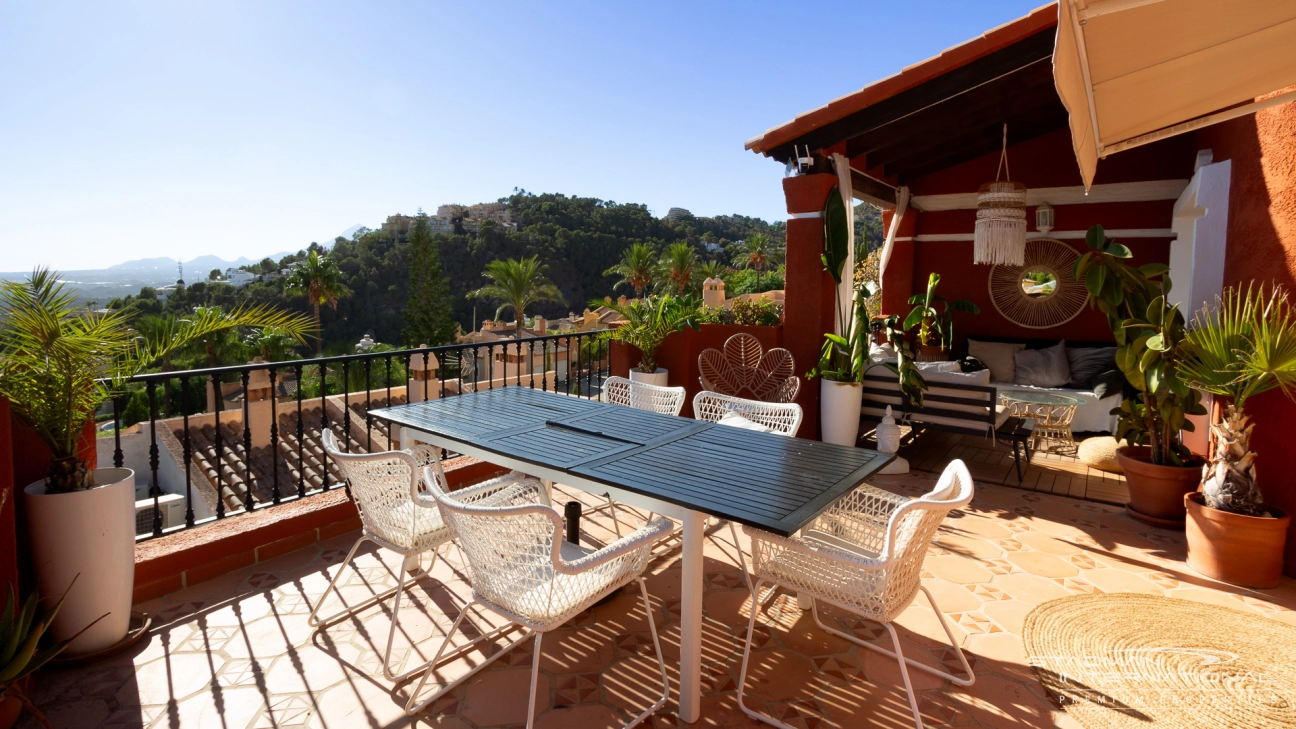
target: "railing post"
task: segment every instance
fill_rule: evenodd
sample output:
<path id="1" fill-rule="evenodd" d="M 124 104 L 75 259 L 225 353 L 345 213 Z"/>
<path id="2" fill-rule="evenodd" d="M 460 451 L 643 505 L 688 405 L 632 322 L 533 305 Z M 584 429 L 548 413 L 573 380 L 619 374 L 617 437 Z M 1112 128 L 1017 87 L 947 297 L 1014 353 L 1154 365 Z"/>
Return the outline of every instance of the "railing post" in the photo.
<path id="1" fill-rule="evenodd" d="M 244 508 L 250 514 L 255 508 L 253 490 L 252 451 L 251 420 L 251 413 L 249 395 L 249 388 L 250 372 L 245 370 L 241 374 L 241 381 L 243 392 L 243 437 L 245 468 L 244 481 L 245 485 Z"/>
<path id="2" fill-rule="evenodd" d="M 349 361 L 344 359 L 342 365 L 343 413 L 343 419 L 342 424 L 344 436 L 343 439 L 346 452 L 350 453 L 350 435 L 351 413 L 349 402 L 349 392 L 350 388 L 349 375 Z"/>
<path id="3" fill-rule="evenodd" d="M 120 414 L 121 406 L 121 395 L 112 397 L 114 430 L 114 447 L 113 462 L 115 467 L 122 468 L 124 464 L 124 455 L 121 446 L 121 418 Z"/>
<path id="4" fill-rule="evenodd" d="M 321 389 L 320 395 L 321 411 L 321 436 L 328 428 L 327 399 L 327 366 L 324 362 L 320 362 L 319 366 Z M 321 456 L 322 472 L 321 492 L 328 490 L 329 483 L 328 456 L 327 450 L 321 450 Z"/>
<path id="5" fill-rule="evenodd" d="M 305 495 L 304 432 L 303 405 L 303 383 L 304 369 L 302 365 L 296 365 L 295 370 L 296 382 L 296 399 L 297 409 L 296 432 L 298 463 L 298 482 L 297 487 L 298 497 L 302 499 Z"/>
<path id="6" fill-rule="evenodd" d="M 220 415 L 222 411 L 223 394 L 218 374 L 212 374 L 211 379 L 214 394 L 214 398 L 215 468 L 217 476 L 216 490 L 217 518 L 222 520 L 225 516 L 225 506 L 222 493 L 223 487 L 223 440 L 221 428 Z"/>
<path id="7" fill-rule="evenodd" d="M 189 416 L 187 404 L 187 398 L 189 391 L 189 377 L 181 377 L 181 402 L 183 437 L 182 441 L 185 470 L 185 488 L 186 506 L 185 523 L 186 527 L 194 526 L 195 519 L 192 501 L 192 481 L 191 472 L 192 456 L 191 439 L 189 427 Z"/>
<path id="8" fill-rule="evenodd" d="M 162 532 L 162 523 L 159 500 L 161 491 L 158 479 L 159 462 L 159 453 L 156 436 L 156 422 L 157 418 L 156 399 L 156 383 L 151 380 L 146 384 L 149 406 L 150 428 L 150 439 L 149 462 L 151 474 L 151 494 L 153 498 L 153 515 L 152 530 L 153 536 L 160 536 Z"/>
<path id="9" fill-rule="evenodd" d="M 272 485 L 272 504 L 281 504 L 281 497 L 278 466 L 279 454 L 278 448 L 279 442 L 277 416 L 277 368 L 269 367 L 268 372 L 270 387 L 270 439 L 269 446 L 271 453 Z"/>
<path id="10" fill-rule="evenodd" d="M 365 399 L 366 447 L 367 452 L 373 452 L 372 437 L 372 418 L 370 414 L 372 407 L 371 382 L 370 383 L 371 369 L 371 359 L 366 358 L 364 361 L 365 385 L 365 390 L 366 394 Z"/>

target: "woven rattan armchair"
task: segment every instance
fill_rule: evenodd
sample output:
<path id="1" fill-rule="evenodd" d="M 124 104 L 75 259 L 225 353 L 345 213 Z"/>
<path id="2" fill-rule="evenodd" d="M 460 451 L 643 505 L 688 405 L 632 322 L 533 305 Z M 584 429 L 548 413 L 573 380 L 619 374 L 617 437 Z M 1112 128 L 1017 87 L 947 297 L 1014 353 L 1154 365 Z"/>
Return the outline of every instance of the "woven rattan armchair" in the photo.
<path id="1" fill-rule="evenodd" d="M 395 595 L 382 673 L 388 680 L 401 681 L 427 665 L 414 667 L 398 675 L 391 668 L 391 651 L 399 617 L 401 594 L 414 580 L 428 575 L 435 564 L 441 546 L 452 540 L 452 530 L 443 520 L 438 509 L 419 505 L 416 500 L 422 489 L 420 468 L 436 460 L 436 450 L 426 445 L 418 445 L 407 451 L 393 451 L 368 454 L 349 454 L 339 451 L 333 432 L 324 430 L 322 440 L 326 452 L 345 472 L 362 521 L 362 532 L 307 618 L 312 629 L 324 627 Z M 321 608 L 361 546 L 366 540 L 403 556 L 397 586 L 325 618 L 317 617 Z M 455 499 L 470 502 L 514 497 L 514 492 L 531 494 L 532 485 L 539 487 L 539 482 L 515 472 L 453 493 Z M 421 568 L 421 556 L 430 551 L 433 556 L 427 569 Z M 542 487 L 535 499 L 547 504 Z"/>
<path id="2" fill-rule="evenodd" d="M 536 481 L 514 491 L 508 504 L 495 499 L 489 506 L 465 503 L 444 493 L 444 477 L 439 462 L 423 469 L 428 493 L 420 496 L 424 503 L 435 500 L 468 560 L 471 569 L 472 599 L 463 609 L 409 699 L 405 711 L 416 714 L 530 636 L 535 636 L 527 725 L 532 726 L 543 634 L 555 629 L 622 586 L 637 580 L 647 615 L 661 675 L 663 691 L 659 699 L 630 723 L 632 727 L 662 708 L 669 696 L 669 684 L 643 573 L 648 564 L 653 545 L 674 530 L 671 520 L 659 517 L 633 533 L 596 551 L 563 541 L 563 517 L 552 506 L 536 503 L 544 487 Z M 468 672 L 420 701 L 419 696 L 465 616 L 477 605 L 525 628 L 524 634 Z"/>
<path id="3" fill-rule="evenodd" d="M 791 353 L 784 348 L 775 348 L 766 352 L 755 337 L 747 333 L 737 333 L 727 340 L 722 351 L 711 348 L 703 350 L 698 357 L 701 385 L 705 390 L 765 402 L 791 403 L 796 399 L 801 383 L 795 372 L 795 363 Z"/>
<path id="4" fill-rule="evenodd" d="M 812 599 L 812 614 L 817 625 L 827 632 L 898 660 L 917 728 L 923 726 L 908 670 L 909 666 L 963 686 L 970 686 L 976 678 L 933 595 L 921 584 L 920 573 L 927 549 L 948 512 L 968 504 L 973 495 L 973 481 L 962 460 L 949 463 L 933 491 L 915 500 L 863 484 L 834 505 L 796 538 L 784 538 L 748 526 L 743 529 L 752 539 L 753 565 L 757 581 L 752 590 L 754 605 L 763 583 L 788 589 Z M 920 588 L 926 595 L 948 637 L 967 678 L 940 671 L 904 656 L 892 621 L 911 604 Z M 880 623 L 886 626 L 895 648 L 893 652 L 826 625 L 817 611 L 821 601 Z M 751 717 L 785 729 L 789 725 L 745 707 L 743 694 L 757 610 L 753 608 L 745 646 L 738 693 L 739 706 Z"/>

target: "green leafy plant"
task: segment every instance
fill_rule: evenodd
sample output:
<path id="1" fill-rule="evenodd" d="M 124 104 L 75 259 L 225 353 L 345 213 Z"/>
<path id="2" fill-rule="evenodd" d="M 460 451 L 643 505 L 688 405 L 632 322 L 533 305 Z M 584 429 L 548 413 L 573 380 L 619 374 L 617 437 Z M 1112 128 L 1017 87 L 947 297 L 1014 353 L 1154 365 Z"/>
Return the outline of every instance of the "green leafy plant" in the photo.
<path id="1" fill-rule="evenodd" d="M 94 487 L 93 468 L 77 455 L 82 429 L 104 402 L 125 391 L 126 381 L 167 355 L 217 333 L 243 327 L 274 328 L 302 343 L 312 330 L 310 320 L 303 315 L 282 312 L 266 305 L 240 307 L 228 312 L 203 308 L 184 318 L 175 320 L 143 337 L 131 327 L 126 310 L 102 314 L 78 308 L 75 295 L 58 281 L 57 273 L 37 268 L 27 280 L 0 283 L 0 395 L 10 398 L 12 409 L 49 447 L 53 456 L 46 487 L 53 494 Z"/>
<path id="2" fill-rule="evenodd" d="M 491 283 L 467 294 L 468 299 L 494 299 L 501 302 L 496 312 L 496 319 L 501 318 L 506 309 L 512 308 L 516 322 L 516 330 L 519 335 L 525 322 L 525 307 L 541 301 L 551 301 L 565 304 L 565 300 L 558 288 L 545 277 L 546 265 L 539 263 L 537 255 L 526 258 L 490 261 L 482 275 L 491 279 Z"/>
<path id="3" fill-rule="evenodd" d="M 76 581 L 75 577 L 72 583 L 50 610 L 37 619 L 38 598 L 35 594 L 29 595 L 19 610 L 13 589 L 9 589 L 5 610 L 0 616 L 0 698 L 10 696 L 17 699 L 44 726 L 52 729 L 51 725 L 20 687 L 20 682 L 63 652 L 69 644 L 106 615 L 95 620 L 72 637 L 39 650 L 39 642 L 59 611 Z"/>
<path id="4" fill-rule="evenodd" d="M 762 273 L 772 263 L 776 262 L 783 252 L 768 235 L 761 233 L 755 233 L 750 235 L 739 244 L 735 246 L 734 260 L 740 267 L 754 269 L 756 273 L 756 290 L 760 291 L 760 281 Z"/>
<path id="5" fill-rule="evenodd" d="M 352 294 L 351 290 L 342 283 L 342 274 L 335 262 L 330 258 L 320 255 L 318 251 L 312 249 L 305 258 L 293 269 L 284 286 L 287 293 L 305 295 L 313 309 L 317 354 L 322 353 L 322 329 L 320 321 L 320 307 L 324 304 L 336 309 L 340 299 Z"/>
<path id="6" fill-rule="evenodd" d="M 1211 426 L 1216 440 L 1203 476 L 1202 491 L 1206 504 L 1214 509 L 1255 516 L 1264 514 L 1264 497 L 1257 483 L 1254 463 L 1256 455 L 1249 446 L 1254 426 L 1244 411 L 1250 398 L 1273 389 L 1281 389 L 1290 399 L 1296 397 L 1296 311 L 1283 287 L 1250 284 L 1244 289 L 1230 286 L 1216 302 L 1197 313 L 1180 346 L 1180 374 L 1193 388 L 1232 399 L 1221 422 Z"/>
<path id="7" fill-rule="evenodd" d="M 674 296 L 664 294 L 621 304 L 614 303 L 592 302 L 591 305 L 607 306 L 621 315 L 626 322 L 599 335 L 599 339 L 624 342 L 638 348 L 642 355 L 637 371 L 648 373 L 656 372 L 657 366 L 655 356 L 658 348 L 668 335 L 687 328 L 700 329 L 701 302 L 691 296 Z"/>
<path id="8" fill-rule="evenodd" d="M 645 289 L 652 283 L 653 272 L 656 264 L 656 250 L 651 244 L 643 242 L 635 242 L 623 251 L 621 261 L 604 271 L 604 276 L 620 276 L 619 280 L 613 286 L 614 290 L 624 286 L 630 286 L 635 291 L 635 298 L 641 298 Z"/>
<path id="9" fill-rule="evenodd" d="M 1148 263 L 1136 268 L 1124 262 L 1132 255 L 1127 247 L 1107 238 L 1101 224 L 1088 229 L 1085 240 L 1090 250 L 1079 257 L 1073 270 L 1076 281 L 1084 281 L 1093 305 L 1106 315 L 1117 344 L 1116 363 L 1136 392 L 1112 412 L 1120 416 L 1116 436 L 1132 445 L 1149 445 L 1152 464 L 1178 466 L 1193 465 L 1193 456 L 1178 434 L 1195 428 L 1186 416 L 1206 414 L 1199 392 L 1193 389 L 1190 379 L 1181 369 L 1186 328 L 1183 314 L 1165 299 L 1172 286 L 1165 263 Z"/>
<path id="10" fill-rule="evenodd" d="M 692 244 L 685 242 L 679 242 L 667 247 L 657 265 L 657 272 L 660 288 L 669 291 L 677 296 L 681 296 L 690 291 L 695 280 L 695 271 L 697 264 L 696 252 Z"/>
<path id="11" fill-rule="evenodd" d="M 914 295 L 909 300 L 909 304 L 916 304 L 904 321 L 903 329 L 908 331 L 918 326 L 918 341 L 920 345 L 939 346 L 945 350 L 951 349 L 953 342 L 953 315 L 954 311 L 971 314 L 980 314 L 980 308 L 971 302 L 960 299 L 947 301 L 936 293 L 940 278 L 939 274 L 932 272 L 929 277 L 925 294 Z"/>

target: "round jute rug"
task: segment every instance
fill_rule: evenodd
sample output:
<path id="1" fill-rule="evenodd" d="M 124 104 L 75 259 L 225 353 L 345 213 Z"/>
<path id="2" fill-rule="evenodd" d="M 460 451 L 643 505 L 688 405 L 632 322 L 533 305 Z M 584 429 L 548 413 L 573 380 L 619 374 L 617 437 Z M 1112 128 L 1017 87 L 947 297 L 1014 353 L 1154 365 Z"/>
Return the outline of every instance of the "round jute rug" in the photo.
<path id="1" fill-rule="evenodd" d="M 1182 729 L 1266 729 L 1296 726 L 1296 628 L 1261 616 L 1209 604 L 1131 593 L 1068 596 L 1039 605 L 1025 619 L 1023 637 L 1027 654 L 1046 690 L 1087 729 L 1165 728 Z"/>

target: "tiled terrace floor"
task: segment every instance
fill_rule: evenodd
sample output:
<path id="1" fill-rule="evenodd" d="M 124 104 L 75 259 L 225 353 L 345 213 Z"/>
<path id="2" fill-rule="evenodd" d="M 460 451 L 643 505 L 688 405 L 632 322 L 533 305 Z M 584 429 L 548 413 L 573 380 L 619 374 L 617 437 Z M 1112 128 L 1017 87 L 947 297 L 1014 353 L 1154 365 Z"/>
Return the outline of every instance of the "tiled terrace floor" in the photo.
<path id="1" fill-rule="evenodd" d="M 523 724 L 531 654 L 529 642 L 485 671 L 423 716 L 406 721 L 401 710 L 410 684 L 393 687 L 381 677 L 379 661 L 390 617 L 379 606 L 317 634 L 306 626 L 307 613 L 352 542 L 348 535 L 197 585 L 141 606 L 153 615 L 156 627 L 146 643 L 94 666 L 46 671 L 38 682 L 37 699 L 56 727 L 389 727 L 511 727 Z M 929 726 L 1015 727 L 1080 726 L 1048 701 L 1027 663 L 1019 636 L 1024 616 L 1040 602 L 1071 594 L 1096 591 L 1133 591 L 1213 603 L 1296 625 L 1296 581 L 1266 592 L 1231 588 L 1200 578 L 1184 564 L 1184 535 L 1134 523 L 1118 507 L 980 483 L 971 507 L 951 515 L 927 558 L 922 578 L 952 622 L 978 676 L 974 686 L 961 690 L 914 671 Z M 761 614 L 749 696 L 796 727 L 905 727 L 913 724 L 895 663 L 819 631 L 790 595 L 778 595 Z M 544 642 L 537 726 L 587 729 L 617 726 L 650 702 L 658 685 L 646 621 L 636 594 L 627 592 L 585 614 Z M 735 687 L 750 602 L 725 531 L 717 532 L 723 544 L 708 546 L 703 709 L 699 727 L 759 727 L 736 709 Z M 467 592 L 455 549 L 433 572 L 448 584 L 423 581 L 403 607 L 397 655 L 411 666 L 409 639 L 430 651 Z M 677 550 L 655 561 L 649 581 L 673 683 L 677 680 L 679 575 Z M 953 663 L 936 616 L 921 595 L 899 620 L 906 654 L 931 663 Z M 343 581 L 346 599 L 357 601 L 394 583 L 397 562 L 371 554 Z M 881 486 L 912 494 L 930 489 L 936 476 L 922 472 L 874 480 Z M 862 638 L 887 640 L 879 626 L 837 614 L 833 618 Z M 655 726 L 676 726 L 674 701 L 652 719 Z M 592 522 L 591 538 L 608 537 Z"/>
<path id="2" fill-rule="evenodd" d="M 1076 459 L 1074 450 L 1057 447 L 1032 453 L 1029 466 L 1023 467 L 1023 479 L 1018 481 L 1011 445 L 1005 442 L 993 443 L 986 437 L 944 432 L 932 430 L 923 432 L 912 441 L 906 443 L 900 450 L 900 455 L 908 459 L 912 469 L 939 473 L 949 461 L 957 458 L 964 460 L 973 476 L 978 481 L 1122 505 L 1128 501 L 1128 490 L 1123 475 L 1105 472 L 1090 467 Z M 864 447 L 875 447 L 870 427 L 861 431 L 864 435 L 861 442 Z"/>

